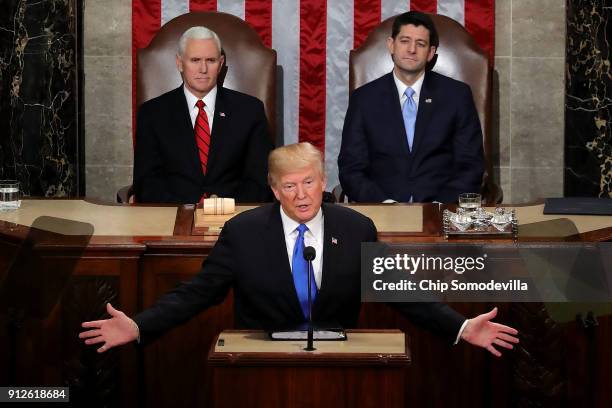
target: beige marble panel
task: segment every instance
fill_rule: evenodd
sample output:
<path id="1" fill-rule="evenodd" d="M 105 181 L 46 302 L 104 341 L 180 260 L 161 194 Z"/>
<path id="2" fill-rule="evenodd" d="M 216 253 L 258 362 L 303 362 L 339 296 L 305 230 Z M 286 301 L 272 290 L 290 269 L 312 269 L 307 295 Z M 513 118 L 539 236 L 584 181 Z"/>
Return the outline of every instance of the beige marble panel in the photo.
<path id="1" fill-rule="evenodd" d="M 575 215 L 559 214 L 543 215 L 544 204 L 540 204 L 535 206 L 517 207 L 516 210 L 519 225 L 524 225 L 534 223 L 541 223 L 547 221 L 564 220 L 569 221 L 570 225 L 566 226 L 561 223 L 556 223 L 560 228 L 560 232 L 565 229 L 566 231 L 582 233 L 612 227 L 612 217 L 608 216 Z"/>
<path id="2" fill-rule="evenodd" d="M 131 31 L 132 27 L 131 14 L 132 1 L 127 0 L 85 0 L 84 5 L 84 45 L 85 55 L 90 56 L 131 56 Z"/>
<path id="3" fill-rule="evenodd" d="M 85 85 L 85 140 L 86 160 L 88 165 L 131 165 L 133 161 L 132 134 L 131 85 L 131 57 L 85 57 L 85 68 L 86 72 Z"/>
<path id="4" fill-rule="evenodd" d="M 174 230 L 177 208 L 172 206 L 160 207 L 106 206 L 91 203 L 81 200 L 23 200 L 20 209 L 10 212 L 0 213 L 0 220 L 27 226 L 35 225 L 39 228 L 48 231 L 69 235 L 79 235 L 86 234 L 116 236 L 172 236 Z M 90 228 L 85 225 L 76 225 L 72 223 L 64 222 L 68 220 L 89 224 Z M 41 221 L 42 216 L 52 217 Z"/>
<path id="5" fill-rule="evenodd" d="M 512 4 L 511 0 L 497 0 L 495 3 L 495 56 L 511 56 L 511 21 L 512 11 L 511 6 Z"/>
<path id="6" fill-rule="evenodd" d="M 511 156 L 510 163 L 512 168 L 537 167 L 559 167 L 563 165 L 564 126 L 564 60 L 560 58 L 549 59 L 523 58 L 512 58 L 511 113 Z"/>
<path id="7" fill-rule="evenodd" d="M 96 166 L 86 165 L 86 197 L 89 199 L 95 199 L 103 202 L 112 203 L 116 202 L 116 193 L 121 187 L 132 184 L 132 166 Z"/>
<path id="8" fill-rule="evenodd" d="M 566 11 L 566 0 L 512 0 L 511 20 L 512 50 L 512 56 L 531 57 L 564 57 L 565 53 Z"/>
<path id="9" fill-rule="evenodd" d="M 534 202 L 536 200 L 549 197 L 559 197 L 563 196 L 563 167 L 545 168 L 532 167 L 530 168 L 511 168 L 511 178 L 512 204 L 521 204 Z"/>
<path id="10" fill-rule="evenodd" d="M 507 57 L 495 57 L 495 64 L 493 77 L 492 116 L 492 127 L 491 131 L 492 153 L 493 166 L 505 167 L 510 165 L 510 75 L 511 59 Z"/>
<path id="11" fill-rule="evenodd" d="M 493 171 L 494 172 L 495 180 L 498 185 L 502 189 L 503 193 L 503 203 L 513 203 L 512 199 L 511 178 L 511 172 L 509 167 L 495 167 Z"/>

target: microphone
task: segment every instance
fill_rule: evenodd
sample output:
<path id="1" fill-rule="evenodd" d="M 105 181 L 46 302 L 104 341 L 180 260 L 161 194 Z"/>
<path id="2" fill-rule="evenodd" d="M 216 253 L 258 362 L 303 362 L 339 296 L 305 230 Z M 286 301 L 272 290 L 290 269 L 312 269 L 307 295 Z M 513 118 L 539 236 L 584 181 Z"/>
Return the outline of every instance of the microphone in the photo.
<path id="1" fill-rule="evenodd" d="M 304 350 L 308 351 L 312 351 L 316 350 L 313 345 L 313 336 L 314 338 L 312 319 L 312 287 L 313 271 L 312 262 L 316 256 L 316 250 L 311 246 L 306 246 L 303 251 L 303 258 L 307 261 L 308 265 L 308 306 L 309 312 L 308 321 L 307 344 L 306 348 Z"/>
<path id="2" fill-rule="evenodd" d="M 316 251 L 312 246 L 308 246 L 304 248 L 303 255 L 304 259 L 308 262 L 309 262 L 313 261 L 316 257 Z"/>

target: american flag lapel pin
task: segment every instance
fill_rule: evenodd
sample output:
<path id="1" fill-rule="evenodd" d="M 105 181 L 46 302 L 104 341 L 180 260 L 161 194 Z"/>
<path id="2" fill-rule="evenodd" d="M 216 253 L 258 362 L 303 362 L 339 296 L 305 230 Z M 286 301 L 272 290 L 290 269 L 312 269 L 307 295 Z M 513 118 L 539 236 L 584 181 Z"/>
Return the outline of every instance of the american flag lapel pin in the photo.
<path id="1" fill-rule="evenodd" d="M 432 103 L 432 99 L 431 98 L 427 98 L 425 101 L 425 103 Z"/>
<path id="2" fill-rule="evenodd" d="M 337 245 L 338 243 L 338 242 L 337 238 L 333 237 L 331 238 L 331 242 L 333 245 Z"/>
<path id="3" fill-rule="evenodd" d="M 224 112 L 220 112 L 219 115 L 221 117 L 226 117 L 225 113 Z"/>

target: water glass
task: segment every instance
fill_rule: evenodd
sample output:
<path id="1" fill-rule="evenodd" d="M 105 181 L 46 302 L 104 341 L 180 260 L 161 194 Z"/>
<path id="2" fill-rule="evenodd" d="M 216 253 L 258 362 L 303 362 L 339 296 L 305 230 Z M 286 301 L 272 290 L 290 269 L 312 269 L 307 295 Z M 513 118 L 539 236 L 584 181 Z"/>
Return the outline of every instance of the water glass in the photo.
<path id="1" fill-rule="evenodd" d="M 469 212 L 474 211 L 481 207 L 481 195 L 478 193 L 461 193 L 458 200 L 459 207 L 464 209 Z"/>
<path id="2" fill-rule="evenodd" d="M 0 180 L 0 211 L 8 211 L 17 209 L 21 206 L 20 193 L 19 182 L 15 180 Z"/>

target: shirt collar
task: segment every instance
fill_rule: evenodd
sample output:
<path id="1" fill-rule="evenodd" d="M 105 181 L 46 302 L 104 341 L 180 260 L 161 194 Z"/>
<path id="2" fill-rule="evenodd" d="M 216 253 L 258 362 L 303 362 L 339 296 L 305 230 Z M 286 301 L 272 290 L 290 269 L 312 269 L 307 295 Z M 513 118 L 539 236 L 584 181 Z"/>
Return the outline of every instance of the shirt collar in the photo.
<path id="1" fill-rule="evenodd" d="M 418 101 L 419 99 L 420 93 L 424 79 L 426 73 L 423 73 L 415 82 L 415 83 L 410 86 L 414 91 L 414 100 Z M 404 93 L 408 86 L 398 78 L 394 69 L 393 72 L 393 76 L 400 100 L 401 100 L 404 95 Z"/>
<path id="2" fill-rule="evenodd" d="M 320 207 L 319 210 L 315 216 L 309 221 L 305 223 L 311 233 L 315 238 L 320 236 L 320 232 L 322 228 L 323 220 L 323 213 Z M 283 209 L 280 205 L 280 213 L 284 232 L 285 236 L 288 236 L 296 230 L 299 225 L 299 223 L 294 220 L 287 215 Z"/>
<path id="3" fill-rule="evenodd" d="M 214 112 L 217 93 L 217 86 L 216 86 L 208 92 L 202 99 L 205 104 L 211 112 Z M 196 105 L 196 104 L 199 99 L 188 90 L 186 86 L 183 85 L 184 92 L 187 102 L 189 109 L 193 109 Z"/>

